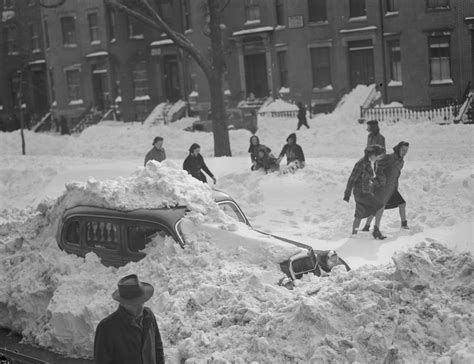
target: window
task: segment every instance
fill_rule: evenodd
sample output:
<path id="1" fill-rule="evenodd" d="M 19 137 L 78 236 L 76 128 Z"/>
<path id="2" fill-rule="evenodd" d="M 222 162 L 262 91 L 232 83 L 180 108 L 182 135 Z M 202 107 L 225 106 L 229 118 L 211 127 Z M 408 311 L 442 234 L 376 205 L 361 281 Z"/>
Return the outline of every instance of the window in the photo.
<path id="1" fill-rule="evenodd" d="M 45 44 L 47 49 L 50 48 L 50 44 L 49 31 L 48 22 L 45 20 L 43 21 L 44 27 Z"/>
<path id="2" fill-rule="evenodd" d="M 366 16 L 366 9 L 365 0 L 349 0 L 350 13 L 350 17 L 353 18 L 358 17 L 362 17 Z"/>
<path id="3" fill-rule="evenodd" d="M 117 250 L 119 241 L 119 226 L 114 223 L 103 221 L 86 221 L 86 243 L 88 247 L 93 248 L 101 248 L 111 250 Z"/>
<path id="4" fill-rule="evenodd" d="M 260 8 L 257 0 L 246 0 L 245 8 L 246 16 L 246 21 L 251 21 L 249 22 L 256 21 L 260 21 Z"/>
<path id="5" fill-rule="evenodd" d="M 97 13 L 91 13 L 89 14 L 88 14 L 89 34 L 91 43 L 100 43 L 99 28 L 98 21 L 98 17 Z"/>
<path id="6" fill-rule="evenodd" d="M 127 243 L 128 249 L 132 252 L 137 252 L 144 249 L 150 242 L 157 238 L 164 242 L 165 237 L 170 235 L 165 231 L 158 227 L 150 225 L 144 225 L 138 226 L 127 226 Z"/>
<path id="7" fill-rule="evenodd" d="M 6 44 L 7 54 L 12 55 L 18 54 L 17 37 L 17 29 L 15 25 L 11 25 L 5 28 L 4 29 L 4 37 L 6 40 Z"/>
<path id="8" fill-rule="evenodd" d="M 284 5 L 283 0 L 276 0 L 276 17 L 277 25 L 284 26 L 285 24 L 285 18 Z"/>
<path id="9" fill-rule="evenodd" d="M 321 48 L 312 48 L 311 51 L 312 77 L 313 84 L 313 88 L 323 88 L 327 86 L 331 85 L 330 54 L 330 47 L 323 47 Z"/>
<path id="10" fill-rule="evenodd" d="M 145 61 L 141 61 L 134 64 L 132 74 L 133 78 L 134 92 L 135 98 L 143 97 L 144 96 L 148 96 L 148 84 L 147 69 L 147 65 Z"/>
<path id="11" fill-rule="evenodd" d="M 114 8 L 110 7 L 109 7 L 107 12 L 108 22 L 109 40 L 115 40 L 116 38 L 115 29 L 116 31 L 116 13 Z"/>
<path id="12" fill-rule="evenodd" d="M 143 29 L 143 25 L 140 21 L 133 17 L 129 16 L 128 19 L 128 26 L 129 38 L 134 39 L 143 39 L 144 35 Z"/>
<path id="13" fill-rule="evenodd" d="M 66 46 L 76 45 L 76 40 L 75 21 L 73 16 L 68 16 L 66 17 L 62 17 L 61 20 L 61 25 L 63 41 L 63 45 Z"/>
<path id="14" fill-rule="evenodd" d="M 400 40 L 395 40 L 388 43 L 390 63 L 391 81 L 397 81 L 402 82 L 401 54 L 400 47 Z"/>
<path id="15" fill-rule="evenodd" d="M 70 244 L 79 245 L 80 243 L 80 225 L 79 221 L 74 221 L 70 222 L 66 229 L 65 239 L 66 243 Z"/>
<path id="16" fill-rule="evenodd" d="M 316 22 L 327 21 L 327 19 L 326 0 L 308 0 L 308 21 L 311 22 Z"/>
<path id="17" fill-rule="evenodd" d="M 35 24 L 31 24 L 29 28 L 30 28 L 31 44 L 30 44 L 32 52 L 39 52 L 40 50 L 40 46 L 38 30 L 36 25 Z"/>
<path id="18" fill-rule="evenodd" d="M 67 84 L 69 101 L 71 102 L 72 101 L 81 100 L 80 79 L 80 71 L 78 70 L 67 70 L 66 73 Z"/>
<path id="19" fill-rule="evenodd" d="M 182 0 L 183 18 L 183 26 L 184 30 L 192 29 L 191 20 L 190 1 L 191 0 Z"/>
<path id="20" fill-rule="evenodd" d="M 3 0 L 3 10 L 6 10 L 13 9 L 14 5 L 13 7 L 13 0 Z"/>
<path id="21" fill-rule="evenodd" d="M 279 51 L 278 53 L 277 51 L 277 56 L 278 66 L 280 78 L 280 87 L 288 87 L 288 73 L 286 57 L 287 52 L 285 51 Z"/>
<path id="22" fill-rule="evenodd" d="M 245 220 L 241 213 L 236 206 L 232 203 L 228 202 L 223 202 L 225 203 L 219 203 L 220 208 L 225 214 L 239 222 L 245 223 Z"/>
<path id="23" fill-rule="evenodd" d="M 426 7 L 429 9 L 448 9 L 449 7 L 449 0 L 426 0 Z"/>
<path id="24" fill-rule="evenodd" d="M 450 66 L 450 37 L 445 35 L 439 36 L 433 36 L 429 37 L 429 50 L 430 58 L 431 80 L 432 82 L 441 81 L 451 81 Z"/>
<path id="25" fill-rule="evenodd" d="M 399 0 L 386 0 L 386 12 L 398 12 L 399 8 Z"/>

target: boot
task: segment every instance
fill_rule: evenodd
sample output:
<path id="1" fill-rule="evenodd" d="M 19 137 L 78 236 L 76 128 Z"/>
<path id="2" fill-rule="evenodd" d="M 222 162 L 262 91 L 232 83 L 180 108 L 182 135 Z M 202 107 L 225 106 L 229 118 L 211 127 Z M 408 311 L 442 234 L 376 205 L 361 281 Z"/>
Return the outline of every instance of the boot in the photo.
<path id="1" fill-rule="evenodd" d="M 386 238 L 387 237 L 382 234 L 377 226 L 374 226 L 373 232 L 372 236 L 376 239 L 382 240 Z"/>
<path id="2" fill-rule="evenodd" d="M 367 232 L 371 231 L 370 230 L 370 225 L 367 225 L 367 224 L 363 227 L 362 231 Z"/>
<path id="3" fill-rule="evenodd" d="M 407 224 L 407 223 L 406 219 L 405 221 L 402 221 L 401 224 L 401 228 L 404 229 L 409 230 L 409 228 Z"/>

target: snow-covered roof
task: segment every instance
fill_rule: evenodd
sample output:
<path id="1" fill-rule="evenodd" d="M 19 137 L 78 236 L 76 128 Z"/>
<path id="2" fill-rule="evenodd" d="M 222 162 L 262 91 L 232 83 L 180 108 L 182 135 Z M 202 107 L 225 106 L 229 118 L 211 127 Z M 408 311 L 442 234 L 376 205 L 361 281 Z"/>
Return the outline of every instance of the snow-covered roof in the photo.
<path id="1" fill-rule="evenodd" d="M 341 29 L 340 32 L 341 33 L 360 32 L 365 31 L 375 30 L 378 28 L 375 26 L 368 26 L 366 27 L 350 29 Z"/>
<path id="2" fill-rule="evenodd" d="M 248 29 L 240 30 L 232 33 L 232 36 L 239 36 L 243 35 L 259 33 L 264 32 L 269 32 L 274 30 L 274 28 L 270 26 L 264 26 L 266 27 L 261 27 Z"/>
<path id="3" fill-rule="evenodd" d="M 104 56 L 108 56 L 108 52 L 104 51 L 100 51 L 96 52 L 90 53 L 85 56 L 87 58 L 100 57 Z"/>
<path id="4" fill-rule="evenodd" d="M 173 40 L 169 39 L 165 39 L 163 40 L 155 41 L 151 43 L 150 42 L 150 46 L 158 46 L 169 45 L 174 43 Z"/>

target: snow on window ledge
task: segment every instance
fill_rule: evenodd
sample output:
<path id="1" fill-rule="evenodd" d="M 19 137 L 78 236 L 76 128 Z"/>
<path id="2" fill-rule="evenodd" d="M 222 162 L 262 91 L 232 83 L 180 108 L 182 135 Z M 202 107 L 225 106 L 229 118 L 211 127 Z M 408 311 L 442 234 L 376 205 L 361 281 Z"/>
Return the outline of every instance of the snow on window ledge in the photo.
<path id="1" fill-rule="evenodd" d="M 197 98 L 199 95 L 197 91 L 193 90 L 188 96 L 189 97 L 193 97 Z"/>
<path id="2" fill-rule="evenodd" d="M 399 12 L 397 11 L 388 11 L 385 13 L 385 17 L 398 16 L 399 14 Z"/>
<path id="3" fill-rule="evenodd" d="M 78 100 L 73 100 L 69 102 L 69 105 L 82 105 L 84 103 L 82 99 L 76 99 Z"/>
<path id="4" fill-rule="evenodd" d="M 329 23 L 329 21 L 327 20 L 321 20 L 319 21 L 312 21 L 308 23 L 308 26 L 315 26 L 328 25 Z"/>
<path id="5" fill-rule="evenodd" d="M 116 42 L 116 38 L 112 38 L 110 41 L 110 43 L 115 43 Z"/>
<path id="6" fill-rule="evenodd" d="M 138 96 L 133 99 L 133 101 L 147 101 L 151 100 L 150 96 L 148 95 L 144 95 L 142 96 Z"/>
<path id="7" fill-rule="evenodd" d="M 229 89 L 225 89 L 227 90 L 224 90 L 224 95 L 229 96 L 231 96 L 231 91 Z"/>
<path id="8" fill-rule="evenodd" d="M 64 44 L 63 46 L 66 48 L 76 48 L 79 46 L 76 44 Z"/>
<path id="9" fill-rule="evenodd" d="M 0 111 L 4 110 L 3 109 L 3 105 L 0 105 Z"/>
<path id="10" fill-rule="evenodd" d="M 90 44 L 93 45 L 97 45 L 101 44 L 101 41 L 99 40 L 94 40 L 93 42 L 92 40 Z"/>
<path id="11" fill-rule="evenodd" d="M 193 33 L 193 29 L 186 29 L 184 32 L 185 35 Z"/>
<path id="12" fill-rule="evenodd" d="M 55 99 L 51 105 L 51 107 L 56 107 L 57 105 L 57 103 Z"/>
<path id="13" fill-rule="evenodd" d="M 284 87 L 282 86 L 279 90 L 279 92 L 278 90 L 279 94 L 288 94 L 290 93 L 290 89 L 288 87 Z"/>
<path id="14" fill-rule="evenodd" d="M 278 25 L 276 26 L 275 26 L 274 30 L 277 31 L 286 29 L 286 26 L 284 25 Z"/>
<path id="15" fill-rule="evenodd" d="M 440 80 L 432 80 L 430 81 L 430 85 L 450 85 L 454 84 L 454 81 L 451 79 L 444 79 Z"/>
<path id="16" fill-rule="evenodd" d="M 254 25 L 259 24 L 261 23 L 260 19 L 255 19 L 257 20 L 248 20 L 243 24 L 246 25 Z"/>
<path id="17" fill-rule="evenodd" d="M 39 49 L 34 49 L 33 51 L 32 49 L 32 54 L 36 54 L 41 52 L 41 50 Z"/>
<path id="18" fill-rule="evenodd" d="M 115 100 L 116 103 L 118 103 L 122 102 L 122 97 L 121 96 L 117 96 Z"/>
<path id="19" fill-rule="evenodd" d="M 389 87 L 397 87 L 402 86 L 402 81 L 391 80 L 388 84 Z"/>
<path id="20" fill-rule="evenodd" d="M 140 35 L 133 35 L 129 36 L 129 39 L 134 40 L 140 40 L 144 39 L 144 35 L 142 34 L 138 34 Z"/>
<path id="21" fill-rule="evenodd" d="M 363 16 L 353 17 L 349 18 L 349 22 L 354 22 L 367 20 L 367 16 L 365 15 Z"/>
<path id="22" fill-rule="evenodd" d="M 330 84 L 326 86 L 321 88 L 315 87 L 311 90 L 314 92 L 320 92 L 331 91 L 333 90 L 333 86 Z"/>

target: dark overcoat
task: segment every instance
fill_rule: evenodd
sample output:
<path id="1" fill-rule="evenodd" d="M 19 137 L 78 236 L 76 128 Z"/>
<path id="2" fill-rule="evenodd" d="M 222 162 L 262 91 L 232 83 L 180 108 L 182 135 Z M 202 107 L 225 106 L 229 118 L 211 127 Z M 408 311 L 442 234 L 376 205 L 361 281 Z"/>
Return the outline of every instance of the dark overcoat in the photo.
<path id="1" fill-rule="evenodd" d="M 145 307 L 143 314 L 142 328 L 138 325 L 133 316 L 126 311 L 121 305 L 117 310 L 100 322 L 96 330 L 94 344 L 94 364 L 165 364 L 162 340 L 154 314 L 150 309 Z"/>
<path id="2" fill-rule="evenodd" d="M 385 154 L 381 159 L 377 161 L 376 172 L 375 170 L 376 176 L 374 186 L 374 191 L 375 197 L 385 205 L 398 187 L 399 178 L 404 164 L 404 160 L 397 153 Z"/>
<path id="3" fill-rule="evenodd" d="M 185 170 L 195 178 L 207 184 L 207 179 L 201 170 L 204 170 L 212 179 L 214 176 L 205 163 L 203 158 L 200 153 L 196 156 L 190 153 L 183 163 L 183 169 Z"/>

